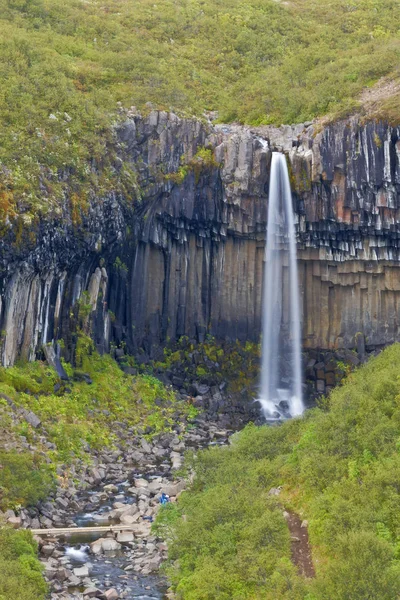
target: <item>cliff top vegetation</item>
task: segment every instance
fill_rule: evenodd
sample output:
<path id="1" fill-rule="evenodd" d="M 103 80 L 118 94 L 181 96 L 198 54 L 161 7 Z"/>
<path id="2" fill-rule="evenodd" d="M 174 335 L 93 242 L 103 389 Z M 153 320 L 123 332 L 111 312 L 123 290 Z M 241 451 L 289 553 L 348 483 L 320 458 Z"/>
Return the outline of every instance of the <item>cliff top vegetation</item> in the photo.
<path id="1" fill-rule="evenodd" d="M 89 0 L 0 0 L 0 221 L 23 215 L 27 223 L 32 216 L 60 210 L 68 183 L 68 192 L 74 203 L 85 205 L 88 189 L 101 194 L 110 186 L 114 189 L 132 189 L 131 172 L 115 168 L 116 143 L 110 126 L 118 120 L 118 107 L 136 107 L 146 110 L 146 104 L 188 115 L 203 115 L 205 111 L 219 111 L 219 120 L 258 124 L 276 124 L 298 122 L 329 114 L 342 114 L 359 108 L 362 90 L 384 77 L 397 79 L 400 50 L 400 6 L 397 0 L 332 0 L 328 3 L 315 0 L 293 0 L 289 3 L 270 0 L 162 0 L 158 2 L 151 0 Z M 396 117 L 400 104 L 396 93 L 390 100 L 389 114 Z"/>

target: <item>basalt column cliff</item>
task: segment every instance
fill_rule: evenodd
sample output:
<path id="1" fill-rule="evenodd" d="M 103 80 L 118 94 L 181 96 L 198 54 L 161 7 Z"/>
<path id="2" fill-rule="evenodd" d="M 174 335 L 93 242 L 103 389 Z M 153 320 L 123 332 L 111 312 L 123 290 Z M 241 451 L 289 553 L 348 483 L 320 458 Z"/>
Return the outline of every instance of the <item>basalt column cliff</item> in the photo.
<path id="1" fill-rule="evenodd" d="M 270 162 L 273 149 L 284 151 L 288 156 L 296 215 L 304 346 L 310 348 L 353 348 L 358 333 L 370 348 L 400 340 L 400 150 L 399 129 L 380 123 L 360 124 L 357 119 L 335 123 L 319 130 L 310 123 L 290 127 L 253 129 L 236 126 L 214 126 L 154 110 L 148 117 L 127 113 L 125 123 L 118 130 L 122 161 L 128 162 L 136 173 L 137 184 L 132 199 L 109 193 L 101 198 L 92 198 L 87 209 L 77 220 L 67 200 L 63 215 L 44 221 L 32 232 L 29 225 L 10 226 L 2 238 L 0 250 L 1 281 L 0 296 L 1 361 L 8 366 L 19 357 L 33 358 L 45 343 L 63 339 L 67 350 L 71 347 L 77 307 L 86 305 L 88 323 L 99 350 L 107 351 L 111 343 L 125 343 L 131 352 L 143 348 L 150 353 L 161 343 L 185 335 L 202 340 L 207 333 L 222 339 L 257 339 L 260 335 L 262 280 Z"/>

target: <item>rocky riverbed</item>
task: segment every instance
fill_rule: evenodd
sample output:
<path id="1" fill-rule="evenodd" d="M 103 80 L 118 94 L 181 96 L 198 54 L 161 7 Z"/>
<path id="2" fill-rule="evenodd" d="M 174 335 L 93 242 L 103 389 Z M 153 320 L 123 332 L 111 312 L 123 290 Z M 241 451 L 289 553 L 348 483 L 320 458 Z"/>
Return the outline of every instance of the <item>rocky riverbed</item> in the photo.
<path id="1" fill-rule="evenodd" d="M 177 474 L 182 465 L 184 452 L 188 449 L 227 443 L 232 430 L 220 428 L 218 424 L 199 416 L 185 431 L 181 425 L 176 425 L 171 432 L 158 435 L 150 441 L 146 435 L 137 435 L 119 425 L 121 437 L 121 448 L 104 450 L 94 457 L 90 466 L 78 463 L 67 472 L 59 468 L 59 485 L 53 498 L 34 510 L 23 510 L 18 517 L 8 512 L 9 522 L 33 529 L 76 528 L 78 533 L 63 535 L 37 536 L 46 579 L 49 584 L 52 600 L 97 598 L 104 600 L 140 598 L 144 600 L 168 598 L 167 582 L 158 569 L 167 556 L 167 545 L 152 532 L 151 526 L 161 505 L 161 495 L 166 494 L 173 503 L 185 487 L 185 480 Z M 91 533 L 91 528 L 98 526 L 106 527 L 117 526 L 114 530 Z"/>

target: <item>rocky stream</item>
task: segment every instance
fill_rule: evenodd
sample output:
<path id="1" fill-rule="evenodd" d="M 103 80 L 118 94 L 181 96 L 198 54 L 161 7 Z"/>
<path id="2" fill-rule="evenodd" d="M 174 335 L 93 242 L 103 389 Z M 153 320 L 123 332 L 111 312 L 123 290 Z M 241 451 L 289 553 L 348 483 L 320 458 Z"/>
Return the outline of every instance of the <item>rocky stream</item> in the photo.
<path id="1" fill-rule="evenodd" d="M 186 450 L 227 443 L 232 430 L 223 429 L 215 422 L 206 421 L 206 417 L 197 417 L 187 431 L 177 424 L 172 432 L 159 435 L 151 441 L 128 430 L 124 432 L 120 449 L 106 449 L 94 457 L 91 466 L 74 469 L 68 474 L 60 470 L 58 487 L 55 498 L 31 512 L 21 511 L 22 526 L 34 529 L 76 528 L 77 532 L 58 535 L 50 534 L 37 536 L 40 552 L 52 600 L 97 598 L 101 600 L 134 599 L 150 600 L 170 598 L 167 581 L 159 570 L 167 554 L 167 545 L 152 532 L 152 523 L 161 505 L 162 494 L 168 496 L 168 501 L 174 502 L 185 487 L 185 482 L 178 474 Z M 103 531 L 92 531 L 99 527 L 105 527 Z"/>

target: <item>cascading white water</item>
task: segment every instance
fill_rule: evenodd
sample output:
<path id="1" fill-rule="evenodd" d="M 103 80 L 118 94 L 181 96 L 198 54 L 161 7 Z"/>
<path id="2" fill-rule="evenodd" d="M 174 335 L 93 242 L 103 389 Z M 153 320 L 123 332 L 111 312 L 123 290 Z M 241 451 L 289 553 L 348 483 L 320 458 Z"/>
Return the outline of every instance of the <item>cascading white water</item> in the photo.
<path id="1" fill-rule="evenodd" d="M 267 419 L 301 415 L 304 409 L 302 398 L 300 306 L 296 249 L 296 242 L 291 191 L 285 155 L 274 151 L 272 158 L 270 179 L 264 283 L 261 392 L 259 400 Z"/>

